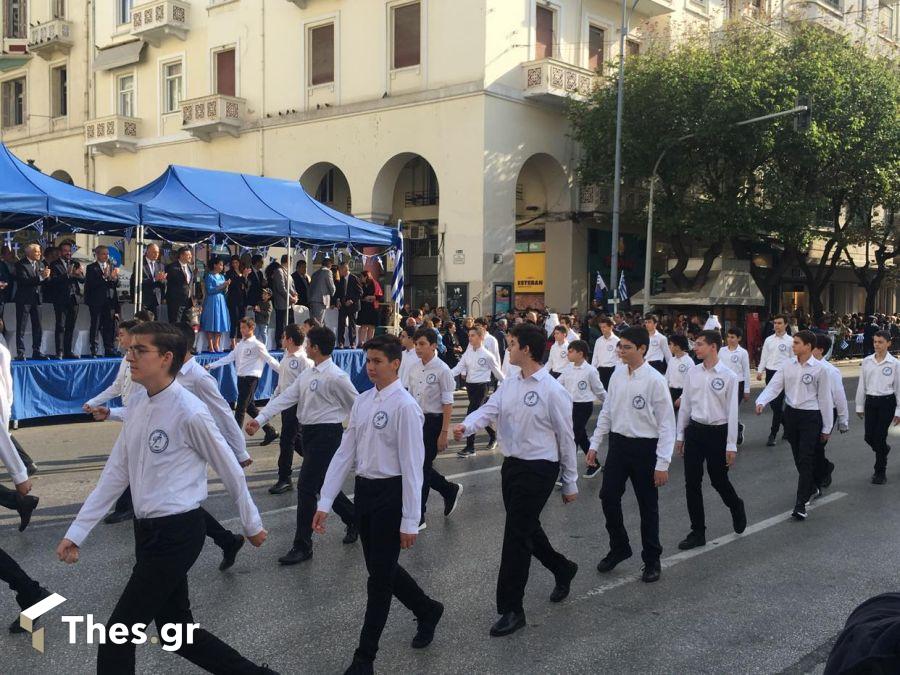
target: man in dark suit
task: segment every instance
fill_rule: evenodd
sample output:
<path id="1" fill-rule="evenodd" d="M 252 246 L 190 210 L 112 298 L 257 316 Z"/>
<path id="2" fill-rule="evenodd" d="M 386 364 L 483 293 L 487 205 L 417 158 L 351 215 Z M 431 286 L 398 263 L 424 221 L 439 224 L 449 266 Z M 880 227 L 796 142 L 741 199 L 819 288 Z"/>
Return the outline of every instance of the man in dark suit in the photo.
<path id="1" fill-rule="evenodd" d="M 266 279 L 262 269 L 263 263 L 263 257 L 258 254 L 252 256 L 251 261 L 251 271 L 248 280 L 247 304 L 250 308 L 261 302 L 263 289 L 268 287 Z"/>
<path id="2" fill-rule="evenodd" d="M 176 323 L 184 321 L 190 323 L 189 312 L 194 306 L 196 271 L 193 266 L 193 256 L 190 247 L 182 247 L 177 254 L 177 261 L 169 265 L 166 269 L 166 291 L 165 296 L 169 323 Z"/>
<path id="3" fill-rule="evenodd" d="M 55 316 L 55 346 L 57 358 L 78 358 L 73 352 L 72 343 L 78 311 L 78 297 L 80 293 L 80 284 L 84 282 L 84 273 L 79 264 L 72 261 L 72 244 L 66 240 L 58 248 L 50 247 L 45 252 L 45 259 L 50 269 L 50 276 L 44 285 L 43 294 L 44 302 L 53 304 Z"/>
<path id="4" fill-rule="evenodd" d="M 292 275 L 295 290 L 298 297 L 297 304 L 309 308 L 309 290 L 310 278 L 307 274 L 307 265 L 306 261 L 301 259 L 297 262 L 295 271 Z"/>
<path id="5" fill-rule="evenodd" d="M 160 259 L 160 248 L 155 244 L 150 244 L 146 249 L 145 254 L 142 260 L 141 309 L 153 312 L 154 316 L 159 317 L 159 307 L 165 294 L 166 282 L 166 274 L 163 263 Z M 131 281 L 131 293 L 134 298 L 136 274 L 137 269 L 135 264 Z"/>
<path id="6" fill-rule="evenodd" d="M 104 347 L 104 355 L 108 357 L 118 355 L 115 350 L 115 326 L 119 312 L 118 293 L 119 279 L 118 270 L 110 259 L 108 247 L 102 245 L 94 248 L 95 262 L 87 265 L 85 281 L 85 304 L 89 307 L 90 317 L 89 341 L 91 356 L 96 358 L 97 352 L 96 336 L 99 328 Z"/>
<path id="7" fill-rule="evenodd" d="M 12 299 L 14 287 L 14 269 L 15 259 L 13 253 L 9 247 L 4 245 L 0 254 L 0 318 L 3 317 L 6 303 Z M 13 267 L 11 269 L 6 260 L 11 258 Z"/>
<path id="8" fill-rule="evenodd" d="M 350 272 L 348 263 L 344 262 L 339 265 L 339 280 L 336 286 L 335 296 L 338 304 L 338 336 L 339 348 L 343 348 L 345 344 L 345 333 L 349 332 L 347 345 L 352 349 L 355 345 L 356 333 L 356 317 L 359 310 L 362 291 L 358 278 Z"/>
<path id="9" fill-rule="evenodd" d="M 280 345 L 284 327 L 288 323 L 293 323 L 293 312 L 292 307 L 297 301 L 297 295 L 294 288 L 292 276 L 289 272 L 287 255 L 282 255 L 280 264 L 272 270 L 268 276 L 272 297 L 272 301 L 275 312 L 275 338 L 276 344 Z"/>
<path id="10" fill-rule="evenodd" d="M 33 242 L 25 247 L 25 257 L 17 262 L 15 268 L 15 274 L 16 286 L 14 298 L 16 306 L 16 338 L 17 360 L 24 360 L 25 356 L 24 339 L 26 313 L 30 316 L 32 332 L 33 358 L 40 360 L 48 358 L 40 352 L 42 333 L 39 309 L 40 302 L 39 289 L 50 276 L 50 270 L 41 262 L 41 246 Z"/>

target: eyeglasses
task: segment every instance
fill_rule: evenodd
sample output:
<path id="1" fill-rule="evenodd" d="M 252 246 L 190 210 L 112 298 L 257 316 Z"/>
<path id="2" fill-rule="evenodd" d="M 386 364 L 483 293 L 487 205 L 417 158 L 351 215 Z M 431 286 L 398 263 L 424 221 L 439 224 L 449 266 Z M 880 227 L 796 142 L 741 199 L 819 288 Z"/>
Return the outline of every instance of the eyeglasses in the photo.
<path id="1" fill-rule="evenodd" d="M 630 344 L 624 344 L 620 342 L 616 344 L 616 349 L 619 350 L 625 351 L 634 349 L 634 345 Z"/>
<path id="2" fill-rule="evenodd" d="M 134 346 L 126 348 L 126 354 L 129 354 L 135 358 L 140 358 L 144 355 L 151 353 L 155 353 L 159 354 L 162 353 L 158 350 L 154 350 L 146 348 L 142 346 Z"/>

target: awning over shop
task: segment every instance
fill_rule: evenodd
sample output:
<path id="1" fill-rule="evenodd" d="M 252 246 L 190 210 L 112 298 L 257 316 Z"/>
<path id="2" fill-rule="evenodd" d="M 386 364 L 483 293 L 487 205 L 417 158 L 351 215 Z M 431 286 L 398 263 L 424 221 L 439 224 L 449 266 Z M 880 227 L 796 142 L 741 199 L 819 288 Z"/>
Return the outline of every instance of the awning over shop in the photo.
<path id="1" fill-rule="evenodd" d="M 141 55 L 146 43 L 141 40 L 136 40 L 126 43 L 113 46 L 98 50 L 94 58 L 93 65 L 93 71 L 105 71 L 133 64 L 140 61 Z"/>

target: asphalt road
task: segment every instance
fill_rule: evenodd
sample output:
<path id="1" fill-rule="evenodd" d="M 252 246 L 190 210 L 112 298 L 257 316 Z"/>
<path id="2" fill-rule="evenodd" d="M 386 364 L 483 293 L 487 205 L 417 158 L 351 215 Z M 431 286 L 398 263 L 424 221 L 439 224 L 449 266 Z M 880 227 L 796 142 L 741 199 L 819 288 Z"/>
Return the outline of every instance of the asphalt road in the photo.
<path id="1" fill-rule="evenodd" d="M 460 507 L 449 520 L 438 513 L 441 498 L 433 492 L 427 530 L 401 560 L 427 592 L 447 605 L 433 645 L 423 652 L 408 648 L 416 623 L 399 603 L 394 603 L 376 666 L 379 672 L 412 673 L 707 673 L 820 673 L 831 644 L 852 608 L 874 594 L 898 589 L 900 458 L 890 457 L 887 486 L 870 485 L 873 455 L 863 441 L 862 423 L 852 416 L 850 432 L 829 442 L 829 456 L 837 466 L 833 484 L 803 524 L 789 520 L 797 477 L 787 443 L 767 449 L 768 413 L 756 419 L 748 402 L 741 407 L 748 431 L 731 478 L 747 507 L 749 527 L 741 537 L 731 533 L 730 515 L 706 484 L 708 546 L 683 554 L 675 546 L 688 531 L 681 461 L 674 459 L 669 485 L 660 491 L 663 574 L 659 584 L 640 583 L 639 530 L 636 504 L 629 488 L 623 501 L 635 555 L 607 576 L 594 569 L 608 547 L 598 495 L 600 479 L 581 479 L 579 500 L 565 507 L 555 494 L 541 518 L 553 544 L 581 566 L 568 601 L 552 606 L 547 599 L 554 581 L 535 561 L 526 595 L 527 629 L 505 639 L 489 638 L 504 516 L 499 493 L 499 451 L 464 460 L 449 453 L 436 460 L 439 470 L 466 486 Z M 262 549 L 244 548 L 231 571 L 218 572 L 219 551 L 210 541 L 189 576 L 195 619 L 255 661 L 283 673 L 339 673 L 349 664 L 365 605 L 365 572 L 359 545 L 342 546 L 339 520 L 332 516 L 330 532 L 318 539 L 314 559 L 297 567 L 280 567 L 276 560 L 290 548 L 295 521 L 295 495 L 270 496 L 266 490 L 274 480 L 277 444 L 261 449 L 254 438 L 248 480 L 271 536 Z M 17 533 L 15 513 L 0 512 L 0 545 L 44 585 L 68 599 L 45 618 L 47 652 L 34 652 L 27 635 L 0 634 L 5 673 L 86 673 L 95 671 L 96 646 L 86 644 L 83 631 L 72 645 L 62 615 L 93 614 L 95 621 L 106 621 L 127 579 L 134 557 L 130 525 L 98 526 L 84 545 L 80 564 L 68 567 L 55 560 L 54 548 L 96 479 L 118 430 L 118 423 L 75 423 L 19 429 L 16 436 L 41 466 L 34 487 L 42 502 L 28 531 Z M 197 673 L 187 662 L 150 644 L 138 647 L 138 672 Z M 235 509 L 215 478 L 206 508 L 234 527 Z M 18 612 L 11 592 L 0 590 L 0 614 L 8 624 Z M 856 392 L 856 367 L 844 367 L 847 392 Z M 454 418 L 463 416 L 463 402 L 458 398 Z"/>

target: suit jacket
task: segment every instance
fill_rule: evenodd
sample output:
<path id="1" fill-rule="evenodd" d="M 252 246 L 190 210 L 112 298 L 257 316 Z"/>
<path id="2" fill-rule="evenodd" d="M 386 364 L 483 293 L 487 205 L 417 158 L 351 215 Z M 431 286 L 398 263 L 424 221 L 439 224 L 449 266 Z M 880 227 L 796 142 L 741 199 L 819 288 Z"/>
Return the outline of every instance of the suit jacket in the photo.
<path id="1" fill-rule="evenodd" d="M 258 270 L 253 268 L 248 278 L 248 286 L 246 302 L 248 306 L 257 306 L 262 299 L 262 289 L 269 287 L 262 270 Z"/>
<path id="2" fill-rule="evenodd" d="M 167 304 L 178 306 L 186 304 L 195 297 L 194 286 L 196 280 L 196 269 L 190 266 L 190 280 L 186 277 L 179 262 L 175 262 L 167 266 L 165 271 L 167 275 L 165 299 Z"/>
<path id="3" fill-rule="evenodd" d="M 0 282 L 4 282 L 8 285 L 0 291 L 0 303 L 7 302 L 13 297 L 14 283 L 14 275 L 4 261 L 0 261 Z"/>
<path id="4" fill-rule="evenodd" d="M 249 282 L 249 277 L 245 278 L 242 273 L 229 269 L 225 274 L 225 279 L 232 281 L 226 293 L 226 299 L 229 305 L 240 306 L 246 306 L 247 302 L 247 293 Z"/>
<path id="5" fill-rule="evenodd" d="M 58 259 L 50 265 L 51 275 L 44 283 L 42 293 L 44 302 L 51 303 L 55 305 L 76 305 L 79 293 L 79 285 L 85 281 L 77 277 L 70 277 L 66 263 L 63 259 Z"/>
<path id="6" fill-rule="evenodd" d="M 162 281 L 158 282 L 154 280 L 155 276 L 151 270 L 150 262 L 144 256 L 142 259 L 142 279 L 141 288 L 143 305 L 155 311 L 165 294 L 166 282 Z M 155 269 L 157 273 L 166 270 L 165 266 L 160 259 L 155 261 Z M 134 265 L 130 289 L 133 296 L 135 291 L 136 269 Z"/>
<path id="7" fill-rule="evenodd" d="M 291 275 L 293 281 L 295 290 L 298 296 L 297 304 L 309 307 L 309 295 L 310 279 L 308 275 L 302 275 L 296 272 Z"/>
<path id="8" fill-rule="evenodd" d="M 351 311 L 358 311 L 360 306 L 360 300 L 362 296 L 362 288 L 358 278 L 352 274 L 348 274 L 347 278 L 342 278 L 337 285 L 335 294 L 339 308 Z M 354 303 L 349 307 L 345 305 L 346 300 Z"/>
<path id="9" fill-rule="evenodd" d="M 39 290 L 45 281 L 40 276 L 40 271 L 44 266 L 42 262 L 38 260 L 35 271 L 30 261 L 25 257 L 16 262 L 15 271 L 15 276 L 16 286 L 14 294 L 14 301 L 18 304 L 40 304 Z"/>
<path id="10" fill-rule="evenodd" d="M 336 289 L 332 273 L 330 269 L 323 267 L 314 273 L 310 282 L 309 295 L 309 300 L 311 304 L 319 304 L 328 306 L 330 302 L 330 298 L 335 294 Z"/>
<path id="11" fill-rule="evenodd" d="M 282 311 L 288 308 L 289 300 L 289 294 L 294 293 L 294 286 L 292 277 L 280 264 L 278 268 L 273 270 L 270 278 L 272 290 L 272 300 L 275 309 Z"/>
<path id="12" fill-rule="evenodd" d="M 95 262 L 87 265 L 85 277 L 85 304 L 94 308 L 118 307 L 118 298 L 117 289 L 120 282 L 118 278 L 112 279 L 108 276 L 113 268 L 113 264 L 108 262 L 106 268 L 106 276 L 102 271 L 99 263 Z"/>

